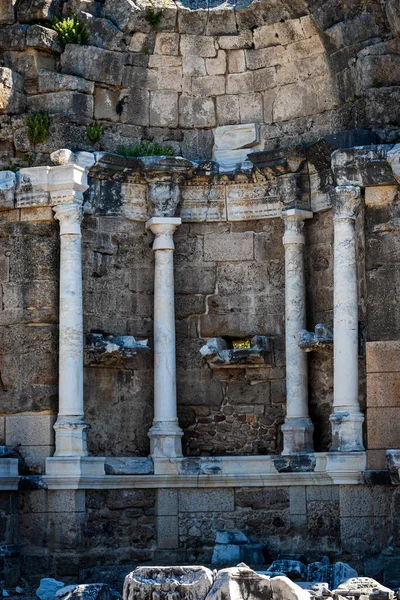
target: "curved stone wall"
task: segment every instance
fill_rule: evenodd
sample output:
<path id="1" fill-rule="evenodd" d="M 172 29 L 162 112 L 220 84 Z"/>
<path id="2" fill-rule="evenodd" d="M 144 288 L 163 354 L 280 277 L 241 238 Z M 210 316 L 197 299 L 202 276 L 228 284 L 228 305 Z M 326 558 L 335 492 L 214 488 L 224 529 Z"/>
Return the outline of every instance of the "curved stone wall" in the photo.
<path id="1" fill-rule="evenodd" d="M 267 0 L 246 4 L 205 6 L 187 2 L 162 5 L 163 14 L 158 26 L 152 26 L 147 19 L 149 5 L 135 3 L 130 0 L 107 0 L 103 3 L 92 0 L 50 0 L 29 2 L 22 0 L 0 13 L 3 93 L 0 99 L 2 164 L 7 165 L 17 157 L 17 162 L 43 162 L 43 156 L 59 148 L 114 150 L 143 138 L 168 143 L 176 153 L 191 159 L 210 159 L 212 154 L 215 127 L 256 121 L 261 124 L 260 147 L 270 148 L 295 142 L 307 143 L 332 132 L 359 127 L 378 130 L 383 141 L 392 141 L 399 127 L 398 103 L 400 78 L 398 23 L 395 1 L 381 2 L 288 2 Z M 87 24 L 90 34 L 89 46 L 69 45 L 63 50 L 56 33 L 44 25 L 55 14 L 76 14 Z M 25 111 L 39 111 L 51 114 L 50 136 L 44 143 L 34 146 L 27 140 Z M 104 132 L 100 143 L 90 144 L 86 134 L 86 125 L 94 120 L 103 123 Z"/>

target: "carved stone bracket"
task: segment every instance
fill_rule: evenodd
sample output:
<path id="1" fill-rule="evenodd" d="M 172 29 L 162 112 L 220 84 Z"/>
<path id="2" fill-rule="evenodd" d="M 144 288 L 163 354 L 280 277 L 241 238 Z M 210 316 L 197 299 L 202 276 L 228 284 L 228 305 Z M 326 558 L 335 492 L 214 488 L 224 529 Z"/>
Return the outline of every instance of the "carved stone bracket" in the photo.
<path id="1" fill-rule="evenodd" d="M 316 324 L 314 332 L 310 332 L 304 329 L 299 332 L 299 337 L 298 346 L 306 352 L 317 351 L 332 351 L 333 347 L 333 330 L 324 324 Z"/>
<path id="2" fill-rule="evenodd" d="M 219 368 L 222 366 L 230 367 L 252 365 L 261 365 L 270 364 L 271 360 L 271 344 L 270 339 L 266 336 L 255 336 L 249 340 L 237 344 L 238 347 L 234 347 L 235 342 L 230 342 L 222 338 L 210 338 L 207 342 L 200 350 L 201 355 L 205 358 L 208 364 L 212 367 Z"/>

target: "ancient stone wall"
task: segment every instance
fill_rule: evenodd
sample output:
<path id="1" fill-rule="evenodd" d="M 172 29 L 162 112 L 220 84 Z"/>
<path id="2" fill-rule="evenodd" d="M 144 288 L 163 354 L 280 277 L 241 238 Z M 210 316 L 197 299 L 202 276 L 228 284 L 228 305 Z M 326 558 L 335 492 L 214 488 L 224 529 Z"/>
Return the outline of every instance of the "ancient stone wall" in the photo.
<path id="1" fill-rule="evenodd" d="M 15 161 L 41 163 L 43 155 L 63 147 L 79 150 L 105 149 L 111 151 L 144 138 L 168 143 L 176 153 L 191 159 L 211 159 L 214 127 L 240 123 L 259 122 L 261 126 L 260 149 L 301 141 L 308 143 L 322 135 L 356 127 L 375 128 L 383 141 L 390 141 L 398 127 L 397 102 L 400 80 L 396 12 L 391 2 L 300 2 L 290 3 L 268 1 L 223 9 L 217 4 L 205 11 L 205 5 L 166 4 L 159 24 L 154 28 L 146 18 L 148 6 L 120 0 L 80 2 L 47 0 L 43 2 L 19 2 L 1 13 L 0 45 L 4 91 L 1 101 L 1 159 L 3 166 Z M 49 18 L 61 14 L 77 14 L 87 25 L 90 35 L 89 46 L 69 44 L 63 49 L 56 33 L 45 26 Z M 43 111 L 51 116 L 50 136 L 44 143 L 33 145 L 28 140 L 25 119 L 25 111 Z M 101 123 L 104 129 L 102 140 L 93 146 L 86 135 L 86 125 L 94 121 Z"/>

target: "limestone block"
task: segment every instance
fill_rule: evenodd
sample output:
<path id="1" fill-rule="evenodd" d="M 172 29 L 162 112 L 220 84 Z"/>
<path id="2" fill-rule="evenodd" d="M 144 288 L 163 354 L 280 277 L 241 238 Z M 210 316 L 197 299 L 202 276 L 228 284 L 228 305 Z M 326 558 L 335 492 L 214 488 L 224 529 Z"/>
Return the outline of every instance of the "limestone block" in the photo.
<path id="1" fill-rule="evenodd" d="M 141 11 L 141 7 L 132 0 L 106 0 L 104 4 L 104 16 L 109 19 L 123 32 L 136 31 L 149 31 L 151 26 L 145 27 L 146 23 L 143 18 L 139 18 L 144 16 L 144 11 Z"/>
<path id="2" fill-rule="evenodd" d="M 215 512 L 228 512 L 234 510 L 234 490 L 229 488 L 223 489 L 209 489 L 205 490 L 191 489 L 179 489 L 179 512 L 206 512 L 210 511 Z"/>
<path id="3" fill-rule="evenodd" d="M 219 127 L 215 130 L 215 149 L 221 151 L 228 150 L 235 150 L 245 148 L 250 148 L 257 145 L 259 142 L 259 126 L 255 123 L 247 123 L 247 124 Z"/>
<path id="4" fill-rule="evenodd" d="M 253 42 L 253 38 L 252 31 L 248 29 L 243 29 L 238 35 L 230 36 L 223 36 L 218 38 L 218 44 L 221 49 L 230 50 L 249 48 L 252 48 Z"/>
<path id="5" fill-rule="evenodd" d="M 278 217 L 281 211 L 281 204 L 277 195 L 276 187 L 270 184 L 266 184 L 262 186 L 244 184 L 242 185 L 227 186 L 227 215 L 228 221 L 236 221 L 258 219 Z"/>
<path id="6" fill-rule="evenodd" d="M 227 75 L 227 94 L 242 94 L 249 93 L 254 91 L 254 76 L 252 72 L 245 72 L 243 73 L 236 73 Z"/>
<path id="7" fill-rule="evenodd" d="M 151 458 L 131 457 L 106 457 L 105 466 L 105 473 L 108 475 L 145 475 L 153 473 L 153 464 Z"/>
<path id="8" fill-rule="evenodd" d="M 63 73 L 80 76 L 86 79 L 114 85 L 121 85 L 123 68 L 123 61 L 124 57 L 122 53 L 89 46 L 72 45 L 68 44 L 61 56 L 61 69 Z"/>
<path id="9" fill-rule="evenodd" d="M 310 600 L 311 596 L 307 591 L 302 589 L 288 578 L 283 576 L 279 576 L 271 579 L 272 596 L 273 600 Z"/>
<path id="10" fill-rule="evenodd" d="M 388 600 L 392 600 L 395 596 L 395 592 L 371 578 L 367 577 L 352 576 L 335 588 L 333 593 L 346 597 L 351 596 L 368 596 L 372 594 L 383 593 Z"/>
<path id="11" fill-rule="evenodd" d="M 173 128 L 178 126 L 178 94 L 175 92 L 165 91 L 151 92 L 150 109 L 150 125 L 158 127 L 169 127 Z"/>
<path id="12" fill-rule="evenodd" d="M 267 576 L 256 573 L 243 564 L 241 562 L 237 567 L 220 570 L 217 574 L 212 587 L 208 595 L 208 600 L 269 600 L 273 597 L 271 591 L 271 579 Z M 232 548 L 237 548 L 240 555 L 240 546 L 235 546 Z"/>
<path id="13" fill-rule="evenodd" d="M 14 199 L 16 183 L 16 174 L 11 171 L 0 171 L 0 209 L 7 209 L 14 208 Z"/>
<path id="14" fill-rule="evenodd" d="M 261 91 L 268 90 L 268 93 L 265 94 L 265 99 L 267 99 L 272 92 L 269 90 L 277 86 L 277 82 L 279 71 L 277 72 L 276 67 L 266 67 L 258 70 L 254 72 L 254 91 Z M 275 95 L 272 97 L 275 98 Z"/>
<path id="15" fill-rule="evenodd" d="M 145 126 L 149 126 L 149 116 L 150 94 L 148 90 L 137 87 L 131 87 L 127 95 L 127 98 L 121 118 L 122 123 L 130 123 L 136 125 Z"/>
<path id="16" fill-rule="evenodd" d="M 29 446 L 42 446 L 54 444 L 54 433 L 53 426 L 55 422 L 55 415 L 47 414 L 39 414 L 35 415 L 32 414 L 28 415 L 11 415 L 6 417 L 6 445 L 13 447 L 18 445 Z"/>
<path id="17" fill-rule="evenodd" d="M 183 34 L 180 39 L 180 50 L 182 55 L 193 56 L 197 56 L 205 58 L 214 58 L 217 54 L 215 45 L 215 41 L 213 37 L 193 35 L 189 35 Z"/>
<path id="18" fill-rule="evenodd" d="M 26 41 L 27 25 L 7 27 L 0 30 L 0 49 L 5 50 L 22 51 L 25 49 Z"/>
<path id="19" fill-rule="evenodd" d="M 245 544 L 249 543 L 249 539 L 241 531 L 237 530 L 228 530 L 230 531 L 222 530 L 216 532 L 216 544 L 234 544 L 238 545 Z"/>
<path id="20" fill-rule="evenodd" d="M 211 570 L 204 567 L 196 566 L 184 567 L 177 566 L 173 567 L 137 567 L 133 572 L 126 576 L 124 585 L 123 600 L 134 600 L 139 596 L 144 600 L 152 600 L 157 594 L 157 597 L 170 597 L 174 592 L 174 597 L 190 600 L 204 600 L 212 586 L 213 578 Z"/>
<path id="21" fill-rule="evenodd" d="M 256 50 L 256 49 L 245 50 L 246 62 L 247 68 L 251 70 L 261 69 L 261 68 L 284 64 L 288 61 L 287 56 L 287 51 L 281 46 L 265 48 Z M 292 59 L 295 60 L 296 56 Z M 297 57 L 298 60 L 301 57 Z"/>
<path id="22" fill-rule="evenodd" d="M 400 484 L 400 450 L 386 450 L 386 465 L 389 472 L 390 477 L 392 484 L 396 485 Z"/>
<path id="23" fill-rule="evenodd" d="M 239 95 L 240 119 L 241 122 L 244 123 L 254 122 L 261 123 L 263 122 L 263 101 L 261 93 L 255 93 L 253 94 L 243 94 Z"/>
<path id="24" fill-rule="evenodd" d="M 39 72 L 39 92 L 50 92 L 67 91 L 67 90 L 90 94 L 93 94 L 94 90 L 94 83 L 86 80 L 82 78 L 69 75 L 65 75 L 57 72 L 41 69 Z"/>
<path id="25" fill-rule="evenodd" d="M 393 174 L 397 182 L 400 182 L 400 144 L 396 144 L 388 151 L 387 156 L 387 160 L 389 164 L 392 169 Z"/>
<path id="26" fill-rule="evenodd" d="M 171 68 L 159 68 L 158 73 L 157 86 L 158 90 L 168 90 L 177 92 L 181 92 L 184 84 L 184 80 L 182 74 L 182 67 L 173 67 Z"/>
<path id="27" fill-rule="evenodd" d="M 206 74 L 205 59 L 202 58 L 196 55 L 187 55 L 183 57 L 183 75 L 200 76 L 205 76 Z"/>
<path id="28" fill-rule="evenodd" d="M 209 8 L 209 16 L 207 21 L 206 34 L 207 36 L 220 35 L 233 35 L 237 34 L 237 29 L 235 12 L 232 10 L 226 10 L 226 8 Z"/>
<path id="29" fill-rule="evenodd" d="M 204 35 L 206 27 L 208 18 L 208 10 L 202 9 L 200 8 L 194 11 L 192 8 L 188 9 L 185 5 L 182 4 L 178 13 L 178 29 L 180 33 L 188 33 L 194 35 Z"/>
<path id="30" fill-rule="evenodd" d="M 62 52 L 62 48 L 59 42 L 59 35 L 56 31 L 40 25 L 33 25 L 27 29 L 26 44 L 32 47 L 59 54 Z"/>
<path id="31" fill-rule="evenodd" d="M 314 114 L 318 112 L 318 102 L 317 95 L 311 86 L 304 84 L 290 84 L 281 89 L 276 98 L 273 110 L 273 121 L 285 121 L 300 117 Z"/>
<path id="32" fill-rule="evenodd" d="M 59 0 L 20 0 L 17 5 L 17 17 L 20 22 L 25 23 L 40 21 L 46 21 L 50 20 L 56 16 L 60 16 L 62 2 Z"/>
<path id="33" fill-rule="evenodd" d="M 41 600 L 54 600 L 56 592 L 60 589 L 66 585 L 62 582 L 51 578 L 45 578 L 41 579 L 39 587 L 36 591 L 36 596 Z"/>
<path id="34" fill-rule="evenodd" d="M 182 94 L 179 99 L 179 125 L 182 127 L 192 128 L 199 127 L 214 127 L 216 123 L 215 110 L 214 104 L 211 98 L 205 97 L 195 97 L 184 94 Z"/>
<path id="35" fill-rule="evenodd" d="M 230 564 L 239 563 L 241 559 L 241 546 L 232 544 L 216 544 L 213 551 L 211 563 L 215 565 L 223 565 Z"/>
<path id="36" fill-rule="evenodd" d="M 156 36 L 154 54 L 171 55 L 179 55 L 179 34 L 175 33 L 157 33 Z"/>
<path id="37" fill-rule="evenodd" d="M 385 55 L 368 55 L 360 57 L 357 63 L 357 72 L 361 89 L 368 89 L 376 86 L 377 85 L 387 86 L 398 85 L 400 82 L 400 56 L 393 54 L 389 54 Z"/>
<path id="38" fill-rule="evenodd" d="M 233 261 L 254 260 L 254 249 L 253 245 L 254 241 L 252 232 L 244 232 L 242 233 L 236 233 L 213 235 L 206 236 L 204 240 L 204 257 L 206 261 Z"/>
<path id="39" fill-rule="evenodd" d="M 38 89 L 38 78 L 40 69 L 55 71 L 55 64 L 56 58 L 53 54 L 32 48 L 28 48 L 23 52 L 11 52 L 5 53 L 7 56 L 7 61 L 10 67 L 19 73 L 24 76 L 24 88 L 27 93 L 37 93 Z"/>
<path id="40" fill-rule="evenodd" d="M 267 570 L 272 572 L 282 572 L 293 580 L 304 580 L 307 575 L 307 567 L 301 562 L 297 560 L 280 560 L 278 559 L 273 562 Z"/>
<path id="41" fill-rule="evenodd" d="M 212 155 L 212 150 L 214 138 L 212 130 L 202 129 L 198 129 L 196 130 L 189 130 L 184 132 L 184 140 L 182 144 L 182 154 L 190 160 L 210 160 Z M 218 97 L 217 99 L 223 97 Z"/>
<path id="42" fill-rule="evenodd" d="M 225 77 L 221 75 L 221 76 L 192 77 L 192 93 L 197 95 L 204 96 L 213 96 L 224 95 L 225 91 Z"/>
<path id="43" fill-rule="evenodd" d="M 400 4 L 399 0 L 387 0 L 386 5 L 386 9 L 387 19 L 391 29 L 394 36 L 398 36 L 400 33 Z"/>
<path id="44" fill-rule="evenodd" d="M 216 58 L 205 58 L 206 70 L 208 75 L 221 75 L 225 74 L 226 70 L 226 52 L 222 50 L 219 50 Z"/>
<path id="45" fill-rule="evenodd" d="M 301 19 L 293 19 L 282 22 L 278 22 L 266 25 L 256 28 L 253 33 L 254 39 L 254 48 L 263 48 L 271 46 L 284 45 L 306 38 L 306 34 L 304 30 L 305 22 Z"/>
<path id="46" fill-rule="evenodd" d="M 149 68 L 173 67 L 177 67 L 182 66 L 182 56 L 166 55 L 150 55 L 148 64 Z"/>
<path id="47" fill-rule="evenodd" d="M 228 69 L 229 73 L 241 73 L 246 70 L 245 55 L 244 50 L 240 49 L 236 49 L 238 50 L 233 50 L 228 53 Z"/>
<path id="48" fill-rule="evenodd" d="M 15 21 L 15 8 L 16 0 L 0 0 L 0 25 L 10 24 Z"/>
<path id="49" fill-rule="evenodd" d="M 367 407 L 396 407 L 400 406 L 400 372 L 395 372 L 393 373 L 370 373 L 367 377 Z"/>
<path id="50" fill-rule="evenodd" d="M 209 186 L 205 187 L 197 186 L 181 186 L 181 207 L 180 216 L 183 222 L 201 222 L 205 221 L 210 222 L 217 222 L 226 220 L 225 195 L 225 186 Z"/>
<path id="51" fill-rule="evenodd" d="M 400 372 L 400 341 L 385 341 L 383 342 L 367 342 L 366 347 L 366 367 L 367 373 Z"/>
<path id="52" fill-rule="evenodd" d="M 148 38 L 148 34 L 141 32 L 137 32 L 133 33 L 130 40 L 129 49 L 130 52 L 141 52 L 144 47 L 146 47 L 146 43 Z"/>
<path id="53" fill-rule="evenodd" d="M 91 96 L 77 92 L 71 92 L 53 92 L 29 97 L 27 106 L 29 111 L 40 112 L 51 114 L 60 114 L 74 122 L 85 124 L 89 122 L 93 117 L 93 99 Z"/>
<path id="54" fill-rule="evenodd" d="M 112 89 L 109 89 L 96 86 L 96 91 L 94 101 L 94 116 L 96 120 L 108 120 L 116 122 L 119 121 L 119 116 L 116 111 L 117 104 L 120 99 L 120 92 Z"/>
<path id="55" fill-rule="evenodd" d="M 84 584 L 78 585 L 65 596 L 63 600 L 120 600 L 121 598 L 120 594 L 111 588 L 107 585 L 102 583 L 90 583 L 88 584 Z"/>
<path id="56" fill-rule="evenodd" d="M 382 144 L 337 150 L 332 155 L 332 169 L 338 185 L 357 185 L 361 187 L 383 185 L 391 185 L 396 182 L 391 167 L 388 162 L 388 152 L 392 147 Z"/>
<path id="57" fill-rule="evenodd" d="M 372 408 L 368 408 L 367 431 L 368 449 L 396 448 L 400 447 L 400 420 L 399 409 L 396 407 L 386 407 Z"/>
<path id="58" fill-rule="evenodd" d="M 239 95 L 224 95 L 216 98 L 216 103 L 217 123 L 219 126 L 228 125 L 233 125 L 238 123 L 240 119 L 239 106 Z"/>
<path id="59" fill-rule="evenodd" d="M 109 20 L 102 18 L 87 18 L 86 25 L 89 32 L 90 40 L 90 45 L 96 46 L 102 48 L 113 51 L 120 51 L 125 49 L 125 45 L 123 35 L 115 25 Z"/>
<path id="60" fill-rule="evenodd" d="M 17 114 L 23 112 L 25 109 L 25 97 L 23 93 L 23 79 L 20 74 L 6 67 L 0 67 L 0 114 L 4 113 L 11 114 Z"/>
<path id="61" fill-rule="evenodd" d="M 157 516 L 178 516 L 178 490 L 172 489 L 160 489 L 157 490 L 155 510 Z"/>
<path id="62" fill-rule="evenodd" d="M 373 206 L 386 205 L 391 203 L 395 200 L 398 191 L 397 186 L 373 186 L 365 188 L 365 206 Z"/>

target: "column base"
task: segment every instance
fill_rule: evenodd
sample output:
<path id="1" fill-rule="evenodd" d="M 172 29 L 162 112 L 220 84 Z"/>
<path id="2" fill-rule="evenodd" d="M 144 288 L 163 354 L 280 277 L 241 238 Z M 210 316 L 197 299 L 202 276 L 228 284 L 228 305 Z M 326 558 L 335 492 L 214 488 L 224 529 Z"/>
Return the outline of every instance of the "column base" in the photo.
<path id="1" fill-rule="evenodd" d="M 353 412 L 343 411 L 330 414 L 330 418 L 332 433 L 332 441 L 330 449 L 331 452 L 363 452 L 364 450 L 362 429 L 364 420 L 364 414 L 360 412 Z"/>
<path id="2" fill-rule="evenodd" d="M 172 458 L 183 457 L 181 439 L 184 434 L 177 422 L 165 421 L 154 422 L 148 434 L 150 441 L 150 456 L 154 458 Z"/>
<path id="3" fill-rule="evenodd" d="M 313 437 L 314 427 L 310 419 L 306 417 L 307 418 L 287 418 L 284 424 L 281 428 L 283 435 L 283 448 L 282 455 L 287 455 L 311 452 L 313 452 Z"/>
<path id="4" fill-rule="evenodd" d="M 84 457 L 64 456 L 46 458 L 46 476 L 56 480 L 60 480 L 60 486 L 65 485 L 66 484 L 61 481 L 66 478 L 70 478 L 93 477 L 105 477 L 105 457 Z"/>
<path id="5" fill-rule="evenodd" d="M 86 433 L 88 426 L 86 422 L 80 418 L 69 417 L 58 418 L 54 426 L 54 429 L 56 433 L 56 449 L 54 455 L 55 456 L 81 457 L 88 456 Z"/>

